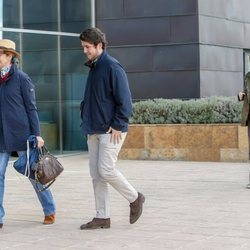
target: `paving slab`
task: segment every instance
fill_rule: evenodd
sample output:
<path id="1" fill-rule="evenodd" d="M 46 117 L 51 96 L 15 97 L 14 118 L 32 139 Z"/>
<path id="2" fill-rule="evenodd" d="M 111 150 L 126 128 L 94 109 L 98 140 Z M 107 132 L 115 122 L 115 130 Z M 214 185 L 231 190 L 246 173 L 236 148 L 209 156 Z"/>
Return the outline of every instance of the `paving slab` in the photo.
<path id="1" fill-rule="evenodd" d="M 93 250 L 104 249 L 133 249 L 138 250 L 144 249 L 215 250 L 228 249 L 241 250 L 250 249 L 250 189 L 245 188 L 248 181 L 249 163 L 184 162 L 170 161 L 140 161 L 120 160 L 117 165 L 119 169 L 135 187 L 139 191 L 146 195 L 146 200 L 143 214 L 138 222 L 132 225 L 129 224 L 129 203 L 111 187 L 111 228 L 85 231 L 78 229 L 80 225 L 91 220 L 95 216 L 93 191 L 88 169 L 88 153 L 82 153 L 58 157 L 65 169 L 62 174 L 51 187 L 57 206 L 56 224 L 50 225 L 42 225 L 43 213 L 33 188 L 27 179 L 14 171 L 11 161 L 7 169 L 4 202 L 6 213 L 3 228 L 0 232 L 0 249 L 25 250 L 88 249 Z"/>

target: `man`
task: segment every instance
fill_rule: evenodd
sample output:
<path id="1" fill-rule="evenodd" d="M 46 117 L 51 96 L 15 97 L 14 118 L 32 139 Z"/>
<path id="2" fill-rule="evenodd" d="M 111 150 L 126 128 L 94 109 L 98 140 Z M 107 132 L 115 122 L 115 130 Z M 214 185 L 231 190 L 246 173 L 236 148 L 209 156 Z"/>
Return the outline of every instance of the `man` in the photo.
<path id="1" fill-rule="evenodd" d="M 138 220 L 142 213 L 145 198 L 142 193 L 137 192 L 131 184 L 126 179 L 115 167 L 119 152 L 127 134 L 129 118 L 132 112 L 132 106 L 131 95 L 126 74 L 124 70 L 117 60 L 110 56 L 106 51 L 107 42 L 104 33 L 97 28 L 90 28 L 80 33 L 80 38 L 84 53 L 86 54 L 88 61 L 85 65 L 90 68 L 85 91 L 84 98 L 81 104 L 82 129 L 84 134 L 88 136 L 89 162 L 89 167 L 94 189 L 96 212 L 96 217 L 91 221 L 80 226 L 80 229 L 110 228 L 110 213 L 109 209 L 110 205 L 109 196 L 108 183 L 114 188 L 124 197 L 130 202 L 130 223 L 133 224 Z"/>

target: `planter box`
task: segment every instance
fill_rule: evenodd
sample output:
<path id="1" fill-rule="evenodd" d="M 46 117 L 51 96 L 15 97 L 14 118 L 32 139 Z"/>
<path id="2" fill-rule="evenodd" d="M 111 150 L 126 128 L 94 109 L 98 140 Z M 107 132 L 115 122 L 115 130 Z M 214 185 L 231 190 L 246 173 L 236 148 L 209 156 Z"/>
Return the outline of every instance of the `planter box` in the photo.
<path id="1" fill-rule="evenodd" d="M 129 132 L 122 148 L 119 158 L 124 159 L 163 160 L 197 161 L 208 161 L 221 162 L 225 161 L 230 162 L 244 162 L 248 161 L 248 141 L 247 128 L 243 127 L 238 124 L 194 124 L 190 125 L 186 124 L 165 124 L 161 125 L 129 125 Z"/>

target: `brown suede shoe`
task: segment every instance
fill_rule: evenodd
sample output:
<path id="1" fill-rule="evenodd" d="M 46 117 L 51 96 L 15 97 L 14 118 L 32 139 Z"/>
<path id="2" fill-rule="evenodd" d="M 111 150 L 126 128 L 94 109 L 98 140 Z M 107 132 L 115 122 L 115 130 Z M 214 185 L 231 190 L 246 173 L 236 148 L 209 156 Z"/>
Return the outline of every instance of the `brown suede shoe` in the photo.
<path id="1" fill-rule="evenodd" d="M 132 224 L 136 222 L 138 220 L 142 213 L 143 209 L 143 203 L 145 202 L 145 198 L 144 195 L 138 192 L 138 197 L 134 202 L 130 203 L 130 224 Z"/>
<path id="2" fill-rule="evenodd" d="M 99 218 L 93 218 L 93 220 L 87 223 L 80 226 L 81 231 L 82 230 L 91 229 L 97 229 L 102 228 L 102 229 L 106 228 L 104 229 L 110 228 L 110 218 L 105 219 Z"/>
<path id="3" fill-rule="evenodd" d="M 46 225 L 53 224 L 55 221 L 55 214 L 50 214 L 52 215 L 46 215 L 44 218 L 44 222 L 42 223 Z"/>
<path id="4" fill-rule="evenodd" d="M 0 223 L 0 230 L 3 226 L 3 223 Z"/>

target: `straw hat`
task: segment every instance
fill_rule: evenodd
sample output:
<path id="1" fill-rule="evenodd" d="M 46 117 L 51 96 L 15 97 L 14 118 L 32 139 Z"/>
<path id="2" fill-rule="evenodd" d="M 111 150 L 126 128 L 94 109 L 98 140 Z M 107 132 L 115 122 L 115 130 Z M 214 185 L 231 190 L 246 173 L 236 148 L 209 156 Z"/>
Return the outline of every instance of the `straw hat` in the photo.
<path id="1" fill-rule="evenodd" d="M 4 51 L 13 53 L 16 57 L 20 58 L 20 54 L 16 51 L 16 46 L 15 42 L 11 41 L 13 40 L 4 39 L 0 39 L 0 49 L 3 49 Z"/>

